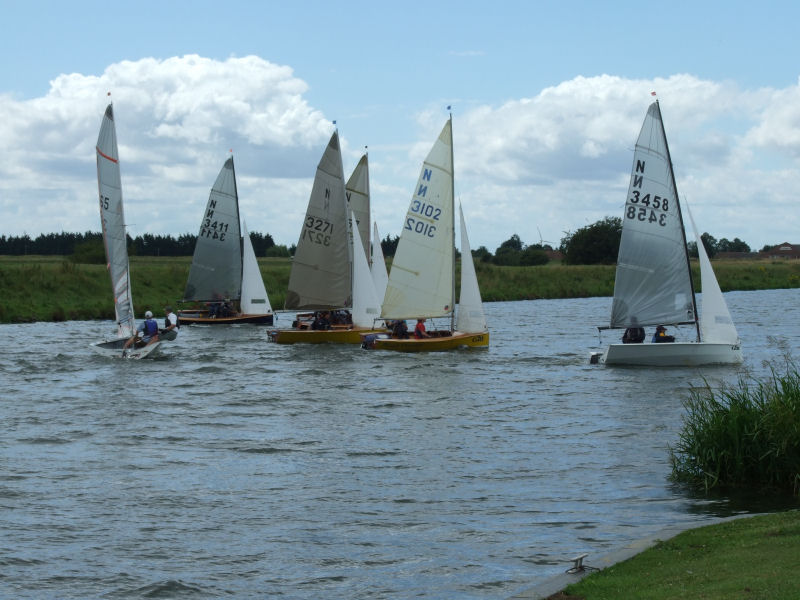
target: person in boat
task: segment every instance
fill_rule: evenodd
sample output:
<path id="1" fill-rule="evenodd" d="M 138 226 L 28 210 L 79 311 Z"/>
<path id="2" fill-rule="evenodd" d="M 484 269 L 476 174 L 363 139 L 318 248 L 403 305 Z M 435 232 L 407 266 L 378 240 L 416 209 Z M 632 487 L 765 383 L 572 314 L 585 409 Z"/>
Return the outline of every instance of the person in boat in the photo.
<path id="1" fill-rule="evenodd" d="M 149 345 L 158 341 L 159 337 L 159 331 L 158 324 L 153 317 L 153 313 L 149 310 L 145 312 L 145 319 L 137 328 L 135 334 L 128 339 L 123 347 L 123 354 L 133 345 L 141 347 Z"/>
<path id="2" fill-rule="evenodd" d="M 234 316 L 234 312 L 233 307 L 229 298 L 226 298 L 219 309 L 218 315 L 221 317 L 229 317 Z"/>
<path id="3" fill-rule="evenodd" d="M 643 343 L 645 339 L 646 335 L 644 328 L 638 327 L 631 327 L 626 329 L 623 335 L 622 340 L 622 344 L 635 343 Z"/>
<path id="4" fill-rule="evenodd" d="M 405 319 L 398 319 L 393 322 L 391 327 L 392 331 L 392 337 L 398 339 L 409 339 L 408 328 Z"/>
<path id="5" fill-rule="evenodd" d="M 668 335 L 666 329 L 663 325 L 658 325 L 652 339 L 652 343 L 667 343 L 674 342 L 675 340 L 674 336 Z"/>
<path id="6" fill-rule="evenodd" d="M 165 319 L 164 328 L 159 331 L 159 338 L 169 341 L 176 339 L 180 327 L 178 318 L 169 305 L 164 308 L 165 314 Z"/>
<path id="7" fill-rule="evenodd" d="M 417 319 L 417 323 L 414 330 L 414 335 L 416 339 L 428 338 L 432 337 L 426 330 L 425 323 L 426 319 L 422 318 Z"/>
<path id="8" fill-rule="evenodd" d="M 208 308 L 208 312 L 209 318 L 217 318 L 220 311 L 222 305 L 221 302 L 214 301 L 207 303 Z"/>
<path id="9" fill-rule="evenodd" d="M 311 330 L 328 330 L 331 328 L 331 324 L 328 311 L 319 311 L 315 313 L 315 317 L 311 325 Z"/>

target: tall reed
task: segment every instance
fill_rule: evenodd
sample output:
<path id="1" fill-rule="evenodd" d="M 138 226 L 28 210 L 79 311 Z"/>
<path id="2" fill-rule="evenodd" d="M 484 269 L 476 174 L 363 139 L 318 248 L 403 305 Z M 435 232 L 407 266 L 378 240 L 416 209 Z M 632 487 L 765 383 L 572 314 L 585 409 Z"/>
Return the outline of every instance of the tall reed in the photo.
<path id="1" fill-rule="evenodd" d="M 800 495 L 800 375 L 794 362 L 787 361 L 784 374 L 779 373 L 772 367 L 770 376 L 762 380 L 742 375 L 736 385 L 724 385 L 714 390 L 709 384 L 693 390 L 684 404 L 687 414 L 675 448 L 670 448 L 673 481 L 708 491 L 713 488 L 778 490 Z"/>

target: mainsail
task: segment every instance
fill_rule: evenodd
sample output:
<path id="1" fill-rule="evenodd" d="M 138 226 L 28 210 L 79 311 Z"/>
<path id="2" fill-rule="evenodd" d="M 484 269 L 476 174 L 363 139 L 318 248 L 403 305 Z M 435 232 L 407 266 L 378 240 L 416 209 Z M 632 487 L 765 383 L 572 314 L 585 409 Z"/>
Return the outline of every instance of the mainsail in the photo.
<path id="1" fill-rule="evenodd" d="M 98 187 L 101 219 L 108 269 L 111 280 L 115 306 L 116 321 L 118 326 L 117 337 L 130 337 L 135 330 L 134 315 L 131 294 L 125 224 L 123 209 L 119 160 L 112 104 L 109 104 L 104 115 L 96 147 Z"/>
<path id="2" fill-rule="evenodd" d="M 338 132 L 334 131 L 318 166 L 299 240 L 292 263 L 285 308 L 296 310 L 320 310 L 350 307 L 352 302 L 351 251 L 349 224 L 343 171 Z"/>
<path id="3" fill-rule="evenodd" d="M 413 196 L 407 212 L 391 269 L 382 308 L 382 317 L 393 319 L 426 318 L 450 315 L 453 311 L 453 260 L 454 256 L 453 197 L 452 124 L 448 120 L 423 164 Z"/>
<path id="4" fill-rule="evenodd" d="M 618 259 L 610 324 L 611 328 L 643 327 L 647 325 L 689 323 L 696 321 L 693 291 L 687 256 L 685 237 L 673 172 L 658 102 L 654 102 L 649 108 L 636 144 L 630 184 L 626 201 Z"/>
<path id="5" fill-rule="evenodd" d="M 185 291 L 183 301 L 220 301 L 224 299 L 238 300 L 241 295 L 242 267 L 238 199 L 233 158 L 229 157 L 224 164 L 211 190 L 205 213 L 202 220 Z"/>
<path id="6" fill-rule="evenodd" d="M 353 243 L 353 286 L 352 321 L 355 326 L 373 328 L 375 320 L 380 316 L 380 300 L 376 293 L 366 255 L 360 242 L 354 236 Z M 353 219 L 357 218 L 351 213 Z"/>
<path id="7" fill-rule="evenodd" d="M 459 205 L 461 246 L 461 279 L 458 309 L 456 323 L 456 329 L 461 332 L 470 333 L 476 333 L 488 331 L 482 304 L 478 282 L 468 237 L 462 208 Z"/>
<path id="8" fill-rule="evenodd" d="M 353 214 L 354 221 L 350 225 L 354 235 L 357 230 L 365 253 L 368 257 L 370 238 L 370 202 L 368 156 L 364 154 L 348 180 L 346 186 L 346 193 L 349 209 Z"/>

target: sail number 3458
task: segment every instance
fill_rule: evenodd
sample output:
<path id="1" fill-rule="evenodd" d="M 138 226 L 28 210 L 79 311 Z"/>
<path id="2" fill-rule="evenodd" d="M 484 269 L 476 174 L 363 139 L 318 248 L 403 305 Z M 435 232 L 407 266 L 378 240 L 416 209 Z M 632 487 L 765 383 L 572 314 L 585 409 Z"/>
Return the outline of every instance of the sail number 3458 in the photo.
<path id="1" fill-rule="evenodd" d="M 658 223 L 661 227 L 666 226 L 667 222 L 667 212 L 669 209 L 669 199 L 655 195 L 651 196 L 649 193 L 642 196 L 638 190 L 632 190 L 632 197 L 628 199 L 630 203 L 626 208 L 625 216 L 629 219 L 635 219 L 644 222 Z M 664 211 L 659 213 L 655 213 L 658 210 Z"/>

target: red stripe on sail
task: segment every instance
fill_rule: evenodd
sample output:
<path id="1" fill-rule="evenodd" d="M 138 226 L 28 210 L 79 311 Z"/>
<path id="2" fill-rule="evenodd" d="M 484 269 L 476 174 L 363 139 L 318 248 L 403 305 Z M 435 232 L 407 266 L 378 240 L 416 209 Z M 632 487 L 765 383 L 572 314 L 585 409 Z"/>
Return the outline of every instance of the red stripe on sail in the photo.
<path id="1" fill-rule="evenodd" d="M 96 147 L 96 149 L 98 153 L 99 154 L 110 161 L 116 163 L 119 161 L 103 153 L 100 149 Z"/>

